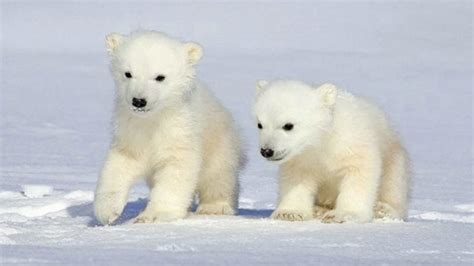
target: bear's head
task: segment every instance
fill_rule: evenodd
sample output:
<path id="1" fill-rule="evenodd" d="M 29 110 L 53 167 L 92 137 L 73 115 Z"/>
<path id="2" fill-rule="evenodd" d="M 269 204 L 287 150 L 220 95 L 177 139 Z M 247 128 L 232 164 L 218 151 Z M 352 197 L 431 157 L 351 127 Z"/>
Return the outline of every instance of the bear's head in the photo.
<path id="1" fill-rule="evenodd" d="M 162 108 L 182 101 L 192 89 L 192 84 L 195 74 L 195 64 L 199 61 L 203 54 L 201 46 L 195 43 L 183 43 L 177 40 L 173 39 L 162 33 L 153 31 L 136 31 L 127 36 L 116 33 L 109 34 L 106 38 L 106 46 L 111 59 L 111 68 L 118 90 L 118 103 L 126 107 L 134 113 L 142 115 L 156 111 Z"/>
<path id="2" fill-rule="evenodd" d="M 337 95 L 337 88 L 331 84 L 325 84 L 318 87 L 314 87 L 298 81 L 290 80 L 277 80 L 272 82 L 264 81 L 257 82 L 257 94 L 254 106 L 254 113 L 259 132 L 260 150 L 261 154 L 268 160 L 280 163 L 288 161 L 293 157 L 301 153 L 309 147 L 319 147 L 325 135 L 331 128 L 333 119 L 333 110 Z"/>

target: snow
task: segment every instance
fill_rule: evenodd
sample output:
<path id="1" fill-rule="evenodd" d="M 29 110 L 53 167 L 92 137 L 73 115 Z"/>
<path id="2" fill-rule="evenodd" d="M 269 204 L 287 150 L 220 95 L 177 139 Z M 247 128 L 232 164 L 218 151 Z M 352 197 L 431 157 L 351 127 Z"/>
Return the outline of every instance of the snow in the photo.
<path id="1" fill-rule="evenodd" d="M 212 265 L 235 264 L 474 264 L 474 224 L 472 114 L 472 3 L 468 1 L 405 1 L 369 2 L 355 1 L 272 3 L 248 1 L 232 2 L 51 2 L 27 0 L 23 1 L 2 1 L 1 68 L 0 175 L 0 264 L 138 264 L 201 264 Z M 132 224 L 131 220 L 145 207 L 147 191 L 142 183 L 134 189 L 124 213 L 115 226 L 97 226 L 92 210 L 93 190 L 110 141 L 110 120 L 114 87 L 108 69 L 103 37 L 111 31 L 127 32 L 138 27 L 159 29 L 181 38 L 200 42 L 205 47 L 205 56 L 198 69 L 199 77 L 207 82 L 234 115 L 246 140 L 249 162 L 241 176 L 241 194 L 239 215 L 234 217 L 191 216 L 187 219 L 163 224 Z M 409 150 L 413 163 L 413 181 L 408 222 L 377 221 L 370 224 L 323 224 L 316 220 L 298 223 L 268 220 L 268 216 L 275 207 L 277 191 L 277 167 L 262 160 L 258 153 L 255 125 L 250 112 L 256 79 L 277 77 L 296 78 L 315 83 L 332 82 L 356 94 L 365 96 L 377 102 L 387 111 Z M 39 198 L 27 197 L 24 185 L 47 186 Z"/>
<path id="2" fill-rule="evenodd" d="M 22 188 L 22 192 L 26 197 L 31 198 L 40 198 L 45 196 L 46 195 L 50 195 L 53 191 L 54 190 L 53 187 L 49 186 L 41 185 L 34 185 L 28 184 L 30 185 L 23 185 Z"/>

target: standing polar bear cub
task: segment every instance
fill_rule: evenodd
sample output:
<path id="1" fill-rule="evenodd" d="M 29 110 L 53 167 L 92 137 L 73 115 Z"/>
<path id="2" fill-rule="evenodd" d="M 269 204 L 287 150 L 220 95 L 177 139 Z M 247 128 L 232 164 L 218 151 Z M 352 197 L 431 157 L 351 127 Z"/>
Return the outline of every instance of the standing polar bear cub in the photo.
<path id="1" fill-rule="evenodd" d="M 237 178 L 241 156 L 240 142 L 231 116 L 208 90 L 202 84 L 195 80 L 195 65 L 202 56 L 202 48 L 196 43 L 183 43 L 173 39 L 164 34 L 151 31 L 140 31 L 126 36 L 119 34 L 111 34 L 106 37 L 107 49 L 111 59 L 111 69 L 117 88 L 114 122 L 115 126 L 114 139 L 96 188 L 94 205 L 96 218 L 103 224 L 109 224 L 115 221 L 121 214 L 127 201 L 129 190 L 133 182 L 144 176 L 150 188 L 149 201 L 144 211 L 136 218 L 135 222 L 169 221 L 185 217 L 197 191 L 199 198 L 199 206 L 196 211 L 201 214 L 220 214 L 231 215 L 235 213 L 237 201 L 238 187 Z"/>
<path id="2" fill-rule="evenodd" d="M 273 218 L 292 221 L 319 218 L 328 223 L 355 222 L 368 222 L 374 218 L 402 219 L 406 216 L 409 172 L 407 155 L 397 136 L 391 128 L 383 112 L 370 103 L 338 89 L 333 84 L 325 84 L 316 88 L 298 81 L 278 80 L 273 82 L 259 81 L 257 85 L 257 94 L 254 111 L 258 124 L 262 157 L 280 164 L 280 189 L 278 206 L 272 215 Z"/>

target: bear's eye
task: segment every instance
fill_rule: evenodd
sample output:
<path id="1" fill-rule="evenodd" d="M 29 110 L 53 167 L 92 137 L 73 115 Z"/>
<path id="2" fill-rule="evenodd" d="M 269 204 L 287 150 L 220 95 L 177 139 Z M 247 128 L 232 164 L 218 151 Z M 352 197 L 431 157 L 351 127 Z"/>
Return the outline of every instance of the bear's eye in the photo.
<path id="1" fill-rule="evenodd" d="M 283 127 L 284 130 L 287 131 L 291 131 L 293 129 L 294 125 L 290 123 L 286 123 Z"/>
<path id="2" fill-rule="evenodd" d="M 128 78 L 132 78 L 132 76 L 130 72 L 125 72 L 125 77 Z"/>
<path id="3" fill-rule="evenodd" d="M 258 128 L 260 129 L 264 128 L 263 127 L 261 123 L 258 123 Z"/>
<path id="4" fill-rule="evenodd" d="M 163 75 L 158 75 L 155 79 L 156 81 L 161 82 L 164 80 L 165 80 L 166 77 Z"/>

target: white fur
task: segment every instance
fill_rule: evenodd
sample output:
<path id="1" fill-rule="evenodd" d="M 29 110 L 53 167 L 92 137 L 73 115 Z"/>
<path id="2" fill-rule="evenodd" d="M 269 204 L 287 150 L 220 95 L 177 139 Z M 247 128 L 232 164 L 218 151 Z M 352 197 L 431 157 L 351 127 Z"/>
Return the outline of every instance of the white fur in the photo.
<path id="1" fill-rule="evenodd" d="M 340 90 L 331 84 L 325 84 L 317 88 L 298 81 L 279 80 L 271 82 L 257 82 L 257 94 L 254 110 L 256 118 L 263 128 L 259 130 L 261 148 L 274 150 L 274 155 L 268 160 L 279 160 L 281 177 L 280 184 L 279 205 L 271 217 L 286 220 L 304 220 L 314 218 L 321 218 L 323 222 L 369 222 L 375 217 L 384 218 L 402 219 L 406 216 L 409 175 L 407 155 L 397 136 L 391 128 L 383 112 L 372 104 L 362 99 Z M 293 129 L 287 132 L 281 128 L 287 123 L 294 123 Z"/>
<path id="2" fill-rule="evenodd" d="M 126 36 L 114 33 L 106 37 L 107 49 L 111 58 L 111 69 L 117 88 L 116 106 L 114 120 L 115 127 L 114 138 L 109 154 L 97 185 L 95 196 L 95 215 L 101 224 L 109 224 L 115 221 L 122 212 L 127 200 L 129 191 L 134 182 L 144 176 L 150 188 L 150 196 L 146 209 L 137 217 L 136 222 L 169 221 L 185 217 L 197 191 L 200 202 L 197 212 L 203 214 L 234 214 L 237 207 L 238 186 L 237 177 L 240 166 L 241 152 L 240 141 L 231 116 L 208 90 L 194 78 L 195 72 L 194 66 L 202 56 L 202 48 L 196 43 L 183 43 L 158 32 L 148 31 L 140 31 Z M 133 97 L 146 99 L 148 103 L 143 109 L 131 106 Z M 166 76 L 162 82 L 154 79 L 159 75 Z M 130 72 L 133 77 L 127 78 L 124 72 Z"/>

